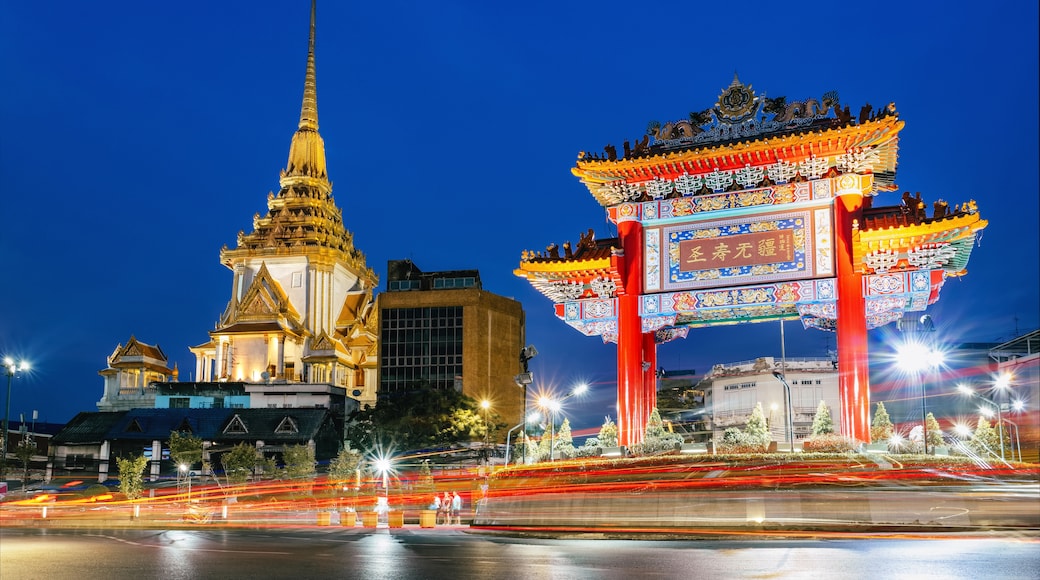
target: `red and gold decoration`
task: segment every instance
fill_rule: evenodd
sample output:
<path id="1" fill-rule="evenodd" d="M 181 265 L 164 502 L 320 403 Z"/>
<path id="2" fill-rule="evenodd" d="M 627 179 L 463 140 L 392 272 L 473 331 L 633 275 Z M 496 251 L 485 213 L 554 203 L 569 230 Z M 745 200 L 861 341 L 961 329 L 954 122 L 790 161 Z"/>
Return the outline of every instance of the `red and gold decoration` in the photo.
<path id="1" fill-rule="evenodd" d="M 963 275 L 978 232 L 987 226 L 972 200 L 950 208 L 944 200 L 935 201 L 930 217 L 922 197 L 905 193 L 896 205 L 874 207 L 874 198 L 896 190 L 895 177 L 899 134 L 904 125 L 892 104 L 877 110 L 866 104 L 855 118 L 834 92 L 801 101 L 764 97 L 735 77 L 711 108 L 665 124 L 653 120 L 642 138 L 624 142 L 622 155 L 610 144 L 602 154 L 581 153 L 573 170 L 617 227 L 618 237 L 597 241 L 591 229 L 575 244 L 551 245 L 543 252 L 525 251 L 515 272 L 556 303 L 556 315 L 579 331 L 618 345 L 618 420 L 620 445 L 640 443 L 649 413 L 656 404 L 656 344 L 687 336 L 690 328 L 724 324 L 800 319 L 805 327 L 836 332 L 839 355 L 840 426 L 844 435 L 869 443 L 869 391 L 866 332 L 935 303 L 946 277 Z"/>

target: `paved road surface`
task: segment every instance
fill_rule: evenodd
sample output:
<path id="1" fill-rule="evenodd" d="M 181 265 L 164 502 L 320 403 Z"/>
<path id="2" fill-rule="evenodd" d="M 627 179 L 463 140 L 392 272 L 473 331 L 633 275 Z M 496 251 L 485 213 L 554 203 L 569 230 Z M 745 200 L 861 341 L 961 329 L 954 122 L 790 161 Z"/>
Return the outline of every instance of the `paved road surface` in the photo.
<path id="1" fill-rule="evenodd" d="M 0 577 L 24 580 L 143 578 L 186 579 L 336 578 L 373 580 L 406 578 L 571 579 L 689 578 L 704 579 L 766 578 L 873 579 L 1036 579 L 1040 573 L 1040 539 L 1035 535 L 986 535 L 915 539 L 908 538 L 795 540 L 777 539 L 720 540 L 674 540 L 550 539 L 506 537 L 471 533 L 458 529 L 314 528 L 306 529 L 244 530 L 183 530 L 0 528 Z"/>

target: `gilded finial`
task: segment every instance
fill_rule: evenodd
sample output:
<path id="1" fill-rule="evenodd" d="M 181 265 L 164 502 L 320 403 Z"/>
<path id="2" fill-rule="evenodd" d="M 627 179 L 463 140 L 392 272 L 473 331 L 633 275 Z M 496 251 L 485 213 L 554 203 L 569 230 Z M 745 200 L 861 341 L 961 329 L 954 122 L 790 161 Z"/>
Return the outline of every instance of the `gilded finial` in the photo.
<path id="1" fill-rule="evenodd" d="M 309 41 L 304 93 L 299 124 L 299 129 L 311 129 L 316 131 L 318 127 L 316 96 L 315 38 L 316 26 L 316 0 L 312 0 L 312 6 L 310 20 Z"/>

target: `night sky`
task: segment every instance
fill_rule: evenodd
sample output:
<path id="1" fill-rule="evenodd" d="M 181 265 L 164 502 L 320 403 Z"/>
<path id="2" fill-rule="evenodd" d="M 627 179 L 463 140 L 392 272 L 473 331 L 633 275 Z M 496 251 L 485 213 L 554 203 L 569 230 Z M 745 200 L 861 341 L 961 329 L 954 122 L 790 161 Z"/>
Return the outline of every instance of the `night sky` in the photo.
<path id="1" fill-rule="evenodd" d="M 529 340 L 541 353 L 530 365 L 540 386 L 564 391 L 580 381 L 592 382 L 592 394 L 568 405 L 575 429 L 597 427 L 614 410 L 615 346 L 576 332 L 554 317 L 551 302 L 513 274 L 522 252 L 577 239 L 590 226 L 601 239 L 616 235 L 603 210 L 570 171 L 579 153 L 642 137 L 650 120 L 671 121 L 711 106 L 736 73 L 760 95 L 801 100 L 835 90 L 855 114 L 867 102 L 877 109 L 893 101 L 906 125 L 901 133 L 897 184 L 904 190 L 957 205 L 974 198 L 988 223 L 963 278 L 947 280 L 938 304 L 930 308 L 940 341 L 1002 341 L 1040 326 L 1038 265 L 1038 18 L 1036 1 L 854 3 L 702 2 L 319 2 L 316 57 L 319 120 L 336 200 L 369 265 L 385 280 L 387 260 L 409 258 L 422 270 L 479 269 L 485 289 L 523 302 Z M 38 408 L 41 421 L 64 422 L 80 411 L 96 410 L 107 355 L 131 337 L 160 346 L 188 381 L 195 365 L 188 347 L 204 343 L 231 296 L 232 273 L 218 262 L 219 251 L 266 211 L 267 192 L 277 190 L 302 100 L 310 3 L 306 0 L 197 2 L 4 2 L 0 10 L 2 220 L 0 224 L 0 354 L 27 358 L 34 370 L 14 380 L 11 418 Z M 717 363 L 780 355 L 778 323 L 696 330 L 659 350 L 661 367 L 704 371 Z M 826 356 L 835 336 L 786 324 L 786 356 Z M 899 204 L 899 192 L 876 198 L 874 206 Z M 885 347 L 882 333 L 875 333 L 876 353 Z"/>

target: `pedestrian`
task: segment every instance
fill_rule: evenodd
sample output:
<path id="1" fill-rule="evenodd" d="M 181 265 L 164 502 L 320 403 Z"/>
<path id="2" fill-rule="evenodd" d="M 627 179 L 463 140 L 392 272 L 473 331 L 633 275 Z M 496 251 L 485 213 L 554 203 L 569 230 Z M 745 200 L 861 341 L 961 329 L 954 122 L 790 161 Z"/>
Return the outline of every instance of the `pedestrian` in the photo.
<path id="1" fill-rule="evenodd" d="M 448 492 L 444 491 L 443 497 L 440 501 L 440 506 L 438 516 L 439 519 L 443 519 L 444 525 L 449 525 L 451 522 L 451 498 Z"/>
<path id="2" fill-rule="evenodd" d="M 441 507 L 441 501 L 440 497 L 434 493 L 433 500 L 429 506 L 428 509 L 436 511 L 440 511 Z"/>
<path id="3" fill-rule="evenodd" d="M 457 492 L 452 492 L 451 511 L 451 516 L 455 518 L 457 525 L 461 525 L 461 517 L 462 499 Z"/>

